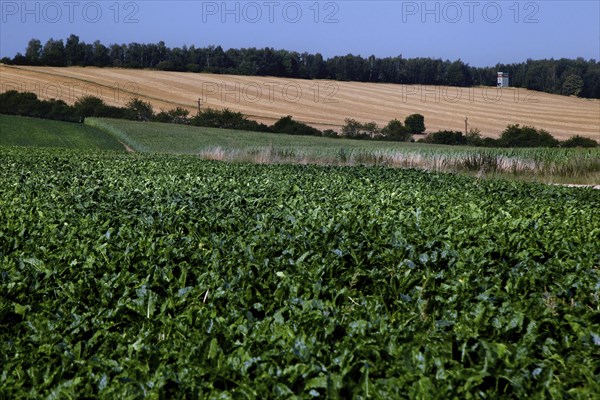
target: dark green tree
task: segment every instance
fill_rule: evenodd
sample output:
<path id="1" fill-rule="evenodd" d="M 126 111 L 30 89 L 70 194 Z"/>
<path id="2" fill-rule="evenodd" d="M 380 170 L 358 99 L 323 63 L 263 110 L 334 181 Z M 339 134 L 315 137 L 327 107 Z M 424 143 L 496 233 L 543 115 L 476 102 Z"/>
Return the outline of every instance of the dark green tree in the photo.
<path id="1" fill-rule="evenodd" d="M 584 84 L 583 79 L 579 76 L 574 74 L 567 77 L 564 82 L 562 86 L 562 94 L 569 96 L 573 95 L 574 96 L 579 96 L 583 88 Z"/>
<path id="2" fill-rule="evenodd" d="M 190 120 L 189 119 L 189 111 L 185 109 L 180 107 L 176 107 L 176 108 L 166 111 L 163 110 L 155 116 L 154 121 L 167 123 L 178 124 L 189 124 Z"/>
<path id="3" fill-rule="evenodd" d="M 446 84 L 450 86 L 466 86 L 470 81 L 469 76 L 470 74 L 467 66 L 459 59 L 448 66 L 446 77 Z"/>
<path id="4" fill-rule="evenodd" d="M 395 119 L 389 122 L 381 131 L 384 139 L 388 140 L 406 142 L 410 141 L 412 138 L 412 134 L 399 120 Z"/>
<path id="5" fill-rule="evenodd" d="M 43 47 L 40 40 L 36 39 L 31 39 L 28 44 L 25 54 L 26 60 L 32 65 L 36 65 L 40 64 L 43 52 Z"/>
<path id="6" fill-rule="evenodd" d="M 342 136 L 349 138 L 358 138 L 363 136 L 362 128 L 363 128 L 362 124 L 358 121 L 353 119 L 347 118 L 345 120 L 345 124 L 342 128 Z"/>
<path id="7" fill-rule="evenodd" d="M 413 134 L 423 134 L 426 129 L 424 122 L 424 116 L 420 114 L 413 114 L 405 118 L 405 125 L 409 130 Z"/>
<path id="8" fill-rule="evenodd" d="M 81 97 L 75 102 L 73 106 L 76 116 L 80 118 L 93 117 L 100 117 L 105 116 L 106 109 L 107 105 L 105 104 L 103 100 L 94 96 L 88 95 Z"/>
<path id="9" fill-rule="evenodd" d="M 470 129 L 469 130 L 468 132 L 465 136 L 466 144 L 470 146 L 483 146 L 484 142 L 484 140 L 479 129 L 475 127 L 474 127 Z"/>
<path id="10" fill-rule="evenodd" d="M 90 53 L 93 59 L 89 60 L 86 55 L 85 65 L 93 65 L 101 67 L 107 66 L 111 65 L 111 60 L 109 54 L 109 49 L 100 42 L 101 41 L 96 40 L 92 45 L 88 45 L 90 49 Z M 87 56 L 87 50 L 86 53 Z"/>
<path id="11" fill-rule="evenodd" d="M 50 38 L 44 46 L 43 51 L 42 59 L 41 61 L 43 65 L 58 67 L 66 66 L 67 62 L 64 43 L 62 39 L 56 40 Z"/>
<path id="12" fill-rule="evenodd" d="M 146 122 L 151 120 L 154 114 L 152 106 L 149 102 L 146 102 L 137 98 L 132 98 L 126 105 L 127 110 L 129 111 L 133 119 L 140 121 Z"/>
<path id="13" fill-rule="evenodd" d="M 85 44 L 81 43 L 79 37 L 73 34 L 72 33 L 66 41 L 65 50 L 66 66 L 79 65 L 83 65 L 85 57 Z"/>

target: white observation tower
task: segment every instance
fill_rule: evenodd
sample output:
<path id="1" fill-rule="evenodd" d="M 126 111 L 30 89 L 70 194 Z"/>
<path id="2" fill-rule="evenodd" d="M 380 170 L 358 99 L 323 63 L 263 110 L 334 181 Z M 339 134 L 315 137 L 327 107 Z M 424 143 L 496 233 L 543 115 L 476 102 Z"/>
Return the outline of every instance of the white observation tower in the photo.
<path id="1" fill-rule="evenodd" d="M 509 73 L 505 72 L 498 72 L 497 83 L 497 87 L 509 87 Z"/>

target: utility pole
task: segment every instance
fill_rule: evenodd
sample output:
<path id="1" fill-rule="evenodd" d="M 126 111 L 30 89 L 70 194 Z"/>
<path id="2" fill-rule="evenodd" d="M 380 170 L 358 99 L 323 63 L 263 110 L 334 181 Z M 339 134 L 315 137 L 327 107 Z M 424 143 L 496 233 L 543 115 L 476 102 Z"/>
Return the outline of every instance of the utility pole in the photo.
<path id="1" fill-rule="evenodd" d="M 468 135 L 468 117 L 465 117 L 465 136 Z"/>
<path id="2" fill-rule="evenodd" d="M 201 98 L 198 98 L 198 102 L 197 100 L 198 106 L 198 114 L 202 113 L 201 112 L 202 101 Z"/>

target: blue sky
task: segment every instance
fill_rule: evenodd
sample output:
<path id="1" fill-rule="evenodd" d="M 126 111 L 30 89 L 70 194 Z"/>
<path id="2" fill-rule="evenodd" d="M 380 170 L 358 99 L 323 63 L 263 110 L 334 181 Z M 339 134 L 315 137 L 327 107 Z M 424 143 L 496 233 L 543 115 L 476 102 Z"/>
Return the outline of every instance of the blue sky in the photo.
<path id="1" fill-rule="evenodd" d="M 379 56 L 430 57 L 454 60 L 459 58 L 475 67 L 545 58 L 573 58 L 600 59 L 600 1 L 474 1 L 329 1 L 325 0 L 291 1 L 81 1 L 69 0 L 47 1 L 12 1 L 0 0 L 0 57 L 12 57 L 18 52 L 24 52 L 29 38 L 37 38 L 44 42 L 50 38 L 65 39 L 72 32 L 88 43 L 98 39 L 105 44 L 134 42 L 143 43 L 165 41 L 168 46 L 194 45 L 198 47 L 220 44 L 223 48 L 264 47 L 321 53 L 325 56 L 353 54 Z"/>

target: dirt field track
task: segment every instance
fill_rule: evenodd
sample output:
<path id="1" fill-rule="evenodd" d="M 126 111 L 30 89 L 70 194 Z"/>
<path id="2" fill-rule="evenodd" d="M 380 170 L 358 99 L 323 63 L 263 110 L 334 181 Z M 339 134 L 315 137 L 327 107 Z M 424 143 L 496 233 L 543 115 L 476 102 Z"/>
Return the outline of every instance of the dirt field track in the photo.
<path id="1" fill-rule="evenodd" d="M 84 93 L 100 97 L 108 104 L 123 106 L 132 95 L 152 103 L 156 111 L 180 106 L 189 109 L 194 114 L 200 98 L 203 107 L 228 108 L 239 111 L 261 122 L 272 123 L 282 116 L 288 115 L 322 129 L 329 128 L 339 130 L 346 118 L 353 118 L 362 122 L 374 121 L 382 126 L 395 117 L 401 120 L 413 113 L 424 114 L 428 132 L 441 129 L 464 130 L 466 116 L 470 127 L 478 127 L 485 136 L 497 137 L 508 124 L 530 125 L 545 129 L 559 139 L 565 139 L 576 134 L 600 140 L 600 101 L 554 95 L 514 88 L 498 89 L 492 87 L 463 88 L 325 81 L 312 81 L 282 78 L 235 76 L 102 68 L 80 68 L 20 67 L 0 65 L 0 91 L 15 90 L 35 92 L 40 98 L 60 98 L 71 104 Z"/>

